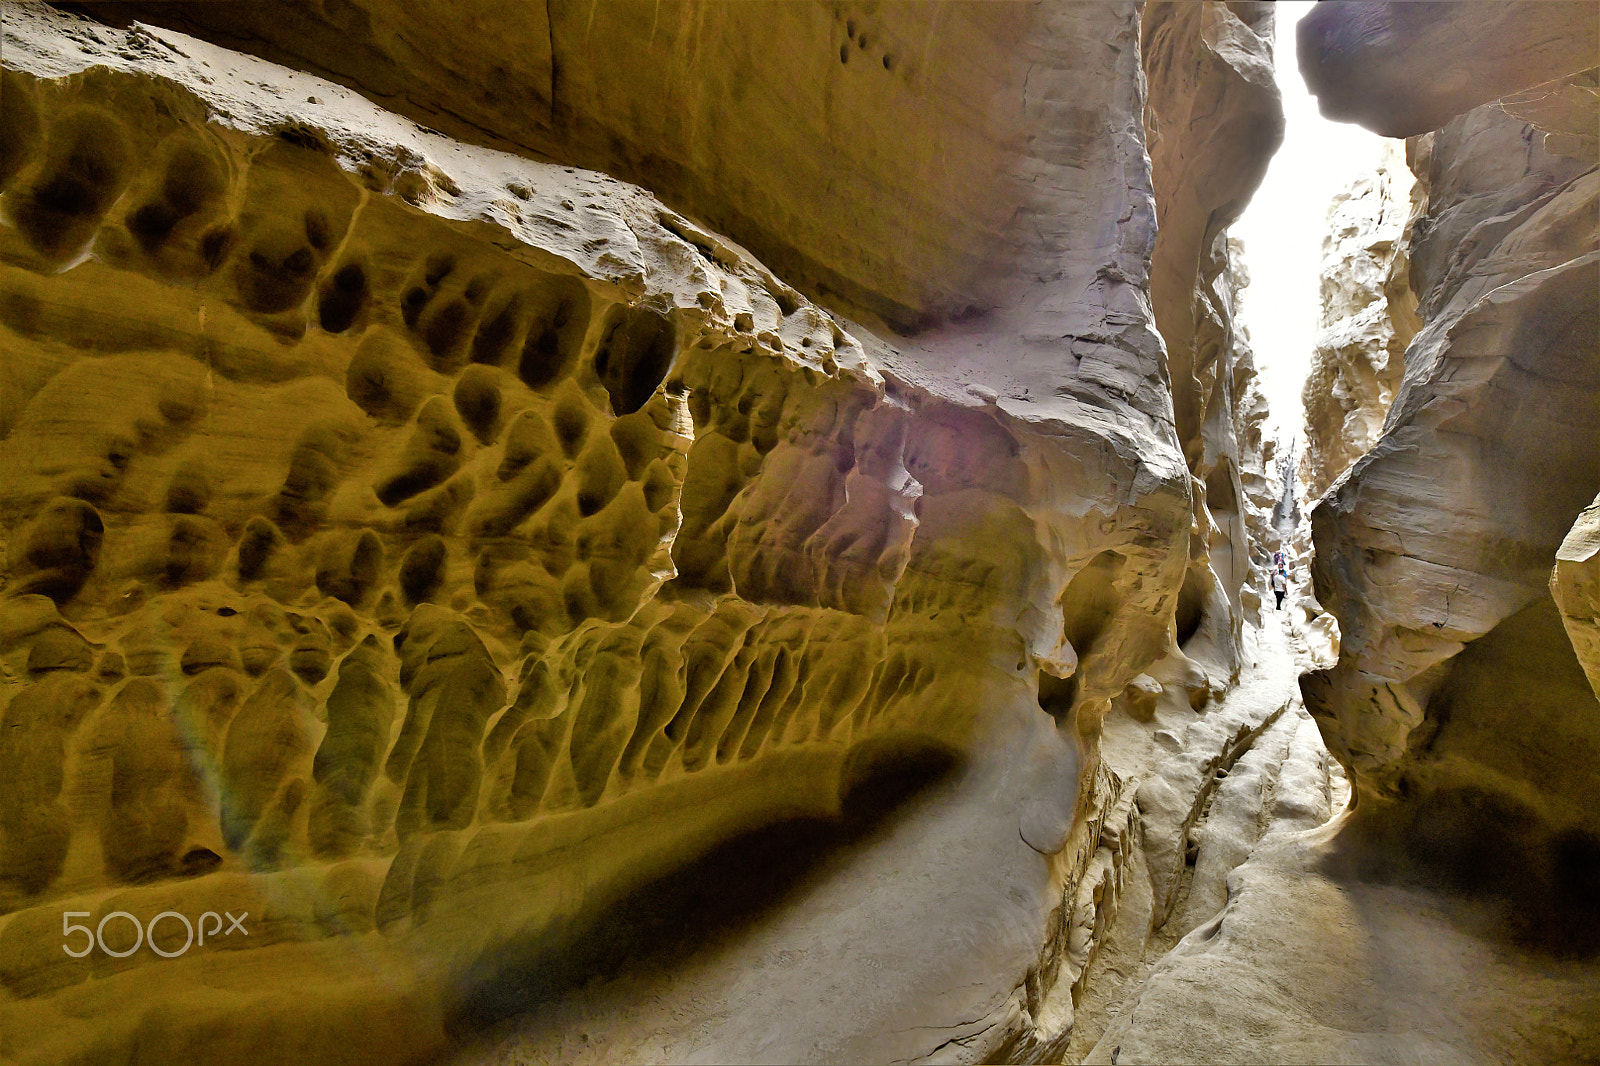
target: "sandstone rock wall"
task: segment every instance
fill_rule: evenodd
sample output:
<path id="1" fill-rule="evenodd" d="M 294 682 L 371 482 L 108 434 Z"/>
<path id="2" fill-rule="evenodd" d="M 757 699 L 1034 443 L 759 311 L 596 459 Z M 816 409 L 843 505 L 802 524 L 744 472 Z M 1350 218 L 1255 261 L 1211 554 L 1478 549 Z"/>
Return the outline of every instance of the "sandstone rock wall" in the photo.
<path id="1" fill-rule="evenodd" d="M 1229 253 L 1227 227 L 1238 218 L 1282 138 L 1283 115 L 1272 71 L 1272 7 L 1259 3 L 1147 4 L 1142 18 L 1144 66 L 1150 87 L 1144 122 L 1150 150 L 1158 224 L 1151 274 L 1151 303 L 1167 349 L 1178 435 L 1195 487 L 1195 531 L 1177 619 L 1178 637 L 1186 652 L 1224 682 L 1236 679 L 1243 621 L 1260 608 L 1263 554 L 1259 539 L 1252 550 L 1251 532 L 1266 526 L 1246 486 L 1257 491 L 1271 447 L 1260 431 L 1267 412 L 1256 383 L 1253 357 L 1237 322 L 1238 266 Z"/>
<path id="2" fill-rule="evenodd" d="M 1600 398 L 1594 340 L 1600 333 L 1600 264 L 1596 228 L 1600 173 L 1586 139 L 1570 134 L 1565 111 L 1545 128 L 1528 123 L 1516 103 L 1475 108 L 1410 145 L 1426 194 L 1426 213 L 1413 224 L 1410 277 L 1422 326 L 1407 352 L 1405 376 L 1380 439 L 1313 513 L 1316 594 L 1341 622 L 1342 648 L 1338 666 L 1303 679 L 1307 706 L 1318 716 L 1331 749 L 1352 769 L 1360 801 L 1354 831 L 1392 848 L 1383 854 L 1462 887 L 1491 890 L 1523 900 L 1511 923 L 1571 946 L 1595 938 L 1600 822 L 1596 822 L 1600 713 L 1573 646 L 1584 648 L 1581 529 L 1561 548 L 1600 483 Z M 1534 25 L 1559 31 L 1560 4 Z M 1594 95 L 1588 94 L 1587 129 L 1595 127 Z"/>
<path id="3" fill-rule="evenodd" d="M 1266 575 L 1274 552 L 1286 546 L 1279 519 L 1284 497 L 1284 471 L 1293 467 L 1293 454 L 1280 451 L 1281 441 L 1265 434 L 1270 408 L 1261 387 L 1247 328 L 1239 320 L 1239 306 L 1250 282 L 1243 243 L 1231 237 L 1227 244 L 1229 268 L 1233 280 L 1235 328 L 1233 388 L 1236 392 L 1234 423 L 1242 444 L 1238 465 L 1250 572 L 1243 580 L 1239 594 L 1245 626 L 1258 626 L 1262 623 L 1261 604 L 1271 602 Z"/>
<path id="4" fill-rule="evenodd" d="M 110 28 L 37 8 L 6 8 L 0 186 L 0 527 L 6 566 L 0 613 L 0 764 L 17 784 L 0 801 L 0 1058 L 30 1063 L 227 1053 L 255 1061 L 388 1061 L 431 1054 L 499 1009 L 484 1003 L 515 960 L 567 960 L 616 901 L 737 834 L 796 817 L 831 817 L 875 775 L 949 764 L 944 803 L 918 825 L 962 854 L 886 894 L 866 884 L 841 889 L 893 967 L 843 969 L 823 1002 L 776 1035 L 778 1057 L 897 1058 L 932 1053 L 960 1018 L 971 1054 L 1043 1054 L 1066 1038 L 1083 973 L 1113 915 L 1131 849 L 1134 780 L 1098 757 L 1105 716 L 1145 720 L 1154 699 L 1190 716 L 1235 673 L 1256 525 L 1248 492 L 1266 459 L 1247 349 L 1235 335 L 1226 234 L 1278 137 L 1264 5 L 1135 5 L 972 5 L 933 25 L 925 8 L 701 5 L 452 11 L 448 34 L 419 9 L 120 5 L 115 17 L 164 16 L 340 79 L 457 137 L 418 126 L 332 82 L 154 26 Z M 61 953 L 61 913 L 151 916 L 249 912 L 249 939 L 215 940 L 178 956 Z M 927 951 L 928 895 L 960 900 L 939 913 L 984 949 Z M 1140 37 L 1168 133 L 1147 158 Z M 496 37 L 498 65 L 461 52 L 460 21 Z M 1187 92 L 1208 103 L 1214 129 L 1179 116 Z M 113 951 L 132 944 L 122 918 L 103 927 Z M 1222 135 L 1236 151 L 1212 158 L 1198 146 Z"/>
<path id="5" fill-rule="evenodd" d="M 1592 688 L 1600 697 L 1600 570 L 1600 499 L 1585 509 L 1566 536 L 1556 554 L 1557 561 L 1551 576 L 1551 592 L 1561 613 L 1565 629 Z"/>
<path id="6" fill-rule="evenodd" d="M 1118 4 L 1098 13 L 1070 5 L 917 4 L 781 2 L 777 7 L 684 0 L 504 5 L 480 0 L 424 6 L 375 0 L 330 4 L 291 0 L 282 4 L 90 3 L 78 6 L 123 26 L 139 18 L 327 78 L 458 140 L 600 171 L 646 187 L 675 210 L 741 242 L 789 283 L 905 332 L 1003 304 L 1027 271 L 1072 272 L 1078 285 L 1094 287 L 1102 261 L 1139 276 L 1143 265 L 1115 259 L 1122 226 L 1151 227 L 1144 212 L 1100 211 L 1108 174 L 1118 195 L 1143 181 L 1129 151 L 1137 136 L 1138 108 L 1108 118 L 1106 98 L 1130 94 L 1137 47 L 1127 25 L 1134 5 Z M 1040 253 L 1068 232 L 1088 240 L 1054 262 Z"/>
<path id="7" fill-rule="evenodd" d="M 1470 14 L 1445 4 L 1419 4 L 1404 0 L 1350 0 L 1310 14 L 1298 27 L 1297 56 L 1299 67 L 1325 118 L 1356 122 L 1389 138 L 1419 135 L 1444 126 L 1456 116 L 1490 102 L 1505 101 L 1517 106 L 1532 87 L 1531 99 L 1552 102 L 1552 93 L 1570 77 L 1591 68 L 1600 49 L 1600 28 L 1589 0 L 1491 0 L 1473 5 Z M 1592 122 L 1582 127 L 1592 137 Z"/>
<path id="8" fill-rule="evenodd" d="M 1404 351 L 1420 325 L 1415 312 L 1417 301 L 1409 286 L 1409 226 L 1413 212 L 1420 213 L 1422 196 L 1402 158 L 1389 153 L 1375 171 L 1356 179 L 1329 204 L 1320 279 L 1321 309 L 1319 332 L 1303 391 L 1308 447 L 1302 458 L 1306 497 L 1317 500 L 1377 439 L 1404 372 Z"/>

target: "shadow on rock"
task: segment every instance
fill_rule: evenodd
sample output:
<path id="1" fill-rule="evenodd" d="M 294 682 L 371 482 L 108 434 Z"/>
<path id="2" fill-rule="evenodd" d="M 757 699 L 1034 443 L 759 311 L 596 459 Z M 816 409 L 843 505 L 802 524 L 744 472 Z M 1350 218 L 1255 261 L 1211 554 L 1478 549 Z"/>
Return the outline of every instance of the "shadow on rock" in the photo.
<path id="1" fill-rule="evenodd" d="M 627 974 L 660 974 L 680 967 L 697 954 L 711 952 L 750 933 L 889 832 L 960 770 L 959 756 L 941 747 L 906 747 L 902 742 L 866 744 L 851 754 L 844 769 L 841 814 L 835 819 L 805 818 L 788 820 L 740 835 L 630 893 L 592 922 L 509 943 L 482 958 L 463 982 L 446 1028 L 459 1045 L 493 1028 L 513 1026 L 515 1018 L 581 987 Z"/>

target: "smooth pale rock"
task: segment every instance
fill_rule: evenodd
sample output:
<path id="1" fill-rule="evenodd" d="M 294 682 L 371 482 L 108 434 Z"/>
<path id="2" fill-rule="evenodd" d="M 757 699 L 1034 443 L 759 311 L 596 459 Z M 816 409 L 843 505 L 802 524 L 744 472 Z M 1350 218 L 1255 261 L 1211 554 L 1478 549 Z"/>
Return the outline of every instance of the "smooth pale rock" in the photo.
<path id="1" fill-rule="evenodd" d="M 1583 960 L 1559 959 L 1485 936 L 1482 916 L 1424 890 L 1348 873 L 1341 852 L 1345 818 L 1309 834 L 1292 821 L 1269 833 L 1250 858 L 1228 876 L 1228 907 L 1182 939 L 1154 968 L 1147 982 L 1121 1002 L 1101 1038 L 1079 1061 L 1098 1064 L 1235 1061 L 1285 1063 L 1459 1063 L 1590 1059 L 1599 1054 L 1600 1008 L 1594 996 L 1595 966 Z"/>
<path id="2" fill-rule="evenodd" d="M 1173 920 L 1152 931 L 1143 899 L 1125 892 L 1122 919 L 1108 932 L 1075 1004 L 1078 1029 L 1062 1061 L 1098 1063 L 1207 1062 L 1426 1062 L 1532 1061 L 1593 1057 L 1599 1006 L 1594 959 L 1515 942 L 1504 913 L 1421 884 L 1358 829 L 1343 774 L 1320 742 L 1317 726 L 1300 707 L 1290 707 L 1217 777 L 1205 808 L 1187 832 L 1187 869 Z M 1263 631 L 1258 663 L 1223 703 L 1236 714 L 1252 702 L 1262 708 L 1292 689 L 1295 667 L 1279 633 Z M 1134 737 L 1121 732 L 1104 747 L 1108 758 L 1128 758 Z M 1157 804 L 1145 815 L 1147 832 L 1165 817 Z M 1169 749 L 1171 762 L 1181 766 L 1186 753 Z"/>
<path id="3" fill-rule="evenodd" d="M 1268 798 L 1276 789 L 1278 776 L 1302 715 L 1279 716 L 1248 750 L 1229 767 L 1218 785 L 1203 819 L 1188 832 L 1188 846 L 1194 851 L 1193 871 L 1181 912 L 1173 914 L 1172 933 L 1182 935 L 1212 920 L 1228 904 L 1227 876 L 1248 858 L 1261 837 Z M 1324 821 L 1327 814 L 1325 799 L 1322 812 Z"/>
<path id="4" fill-rule="evenodd" d="M 1071 741 L 1053 737 L 1030 754 L 1022 769 L 1035 779 L 1027 788 L 1032 797 L 1023 807 L 1019 820 L 1020 835 L 1030 848 L 1044 855 L 1054 855 L 1064 847 L 1074 822 L 1079 803 L 1081 761 Z"/>
<path id="5" fill-rule="evenodd" d="M 1556 553 L 1556 562 L 1550 580 L 1551 593 L 1562 615 L 1562 620 L 1575 652 L 1596 695 L 1600 698 L 1600 497 L 1578 516 Z"/>
<path id="6" fill-rule="evenodd" d="M 1247 281 L 1236 245 L 1231 250 L 1226 227 L 1240 215 L 1283 137 L 1282 106 L 1272 73 L 1272 7 L 1264 3 L 1147 4 L 1142 17 L 1142 50 L 1150 89 L 1144 116 L 1157 209 L 1157 232 L 1150 272 L 1150 302 L 1166 346 L 1179 443 L 1192 478 L 1194 503 L 1190 556 L 1177 617 L 1177 643 L 1220 678 L 1237 678 L 1247 592 L 1259 611 L 1269 527 L 1256 496 L 1273 448 L 1261 435 L 1267 409 L 1256 381 L 1253 353 L 1236 322 L 1239 291 Z"/>
<path id="7" fill-rule="evenodd" d="M 1343 800 L 1343 777 L 1318 749 L 1311 722 L 1289 710 L 1234 759 L 1202 760 L 1209 720 L 1141 735 L 1114 720 L 1101 753 L 1109 762 L 1145 741 L 1170 756 L 1138 789 L 1154 891 L 1146 921 L 1114 928 L 1087 975 L 1090 994 L 1073 1001 L 1080 1029 L 1069 1062 L 1469 1062 L 1591 1058 L 1596 1054 L 1595 945 L 1595 704 L 1545 591 L 1554 563 L 1556 599 L 1576 584 L 1555 553 L 1597 485 L 1593 338 L 1597 335 L 1593 163 L 1572 153 L 1572 144 L 1487 107 L 1410 146 L 1428 200 L 1413 232 L 1410 273 L 1421 323 L 1385 433 L 1314 513 L 1317 591 L 1339 622 L 1319 627 L 1339 659 L 1303 680 L 1307 705 L 1360 791 L 1353 812 L 1307 834 Z M 1465 70 L 1495 85 L 1493 65 L 1520 47 L 1564 48 L 1535 28 L 1461 56 L 1450 49 L 1483 31 L 1471 6 L 1324 4 L 1301 27 L 1345 22 L 1356 32 L 1320 41 L 1347 94 L 1405 106 L 1438 90 L 1458 90 Z M 1403 29 L 1370 14 L 1409 6 L 1408 18 L 1439 22 L 1441 49 L 1409 52 Z M 1297 658 L 1325 655 L 1296 609 Z M 1238 721 L 1251 676 L 1221 704 Z M 1309 547 L 1298 537 L 1285 547 L 1303 560 Z M 1426 80 L 1437 62 L 1451 75 Z"/>
<path id="8" fill-rule="evenodd" d="M 1109 719 L 1100 754 L 1113 774 L 1138 782 L 1126 837 L 1142 842 L 1123 855 L 1107 849 L 1118 875 L 1096 889 L 1118 907 L 1116 922 L 1100 921 L 1104 907 L 1074 914 L 1073 935 L 1084 947 L 1071 955 L 1075 967 L 1070 1006 L 1075 1024 L 1070 1039 L 1059 1049 L 1060 1061 L 1081 1062 L 1107 1031 L 1126 1032 L 1126 1022 L 1160 1040 L 1188 1032 L 1194 1039 L 1184 1058 L 1194 1061 L 1220 1061 L 1231 1058 L 1226 1036 L 1212 1043 L 1202 1019 L 1226 1012 L 1234 994 L 1231 985 L 1206 985 L 1186 1013 L 1128 1016 L 1128 1012 L 1184 943 L 1185 932 L 1213 927 L 1232 905 L 1235 870 L 1269 840 L 1321 824 L 1347 797 L 1338 768 L 1321 743 L 1316 727 L 1294 696 L 1295 661 L 1287 627 L 1271 622 L 1256 632 L 1239 683 L 1201 711 L 1163 698 L 1150 724 L 1123 717 Z"/>

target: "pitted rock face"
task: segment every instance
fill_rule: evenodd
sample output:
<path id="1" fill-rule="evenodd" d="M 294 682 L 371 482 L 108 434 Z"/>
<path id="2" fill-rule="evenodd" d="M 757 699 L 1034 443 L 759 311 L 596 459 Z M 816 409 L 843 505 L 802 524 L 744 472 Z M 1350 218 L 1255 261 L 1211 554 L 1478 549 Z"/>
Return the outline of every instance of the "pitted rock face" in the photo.
<path id="1" fill-rule="evenodd" d="M 1241 418 L 1245 441 L 1218 442 L 1201 487 L 1184 468 L 1144 279 L 1152 207 L 1137 119 L 1137 12 L 1093 6 L 1115 46 L 1086 48 L 1068 9 L 1040 30 L 1066 49 L 1033 84 L 1098 95 L 1079 143 L 1050 142 L 1061 167 L 1095 166 L 1032 207 L 1066 219 L 1012 250 L 1039 263 L 1000 278 L 1029 296 L 896 347 L 803 298 L 740 248 L 615 179 L 447 141 L 325 82 L 174 34 L 116 31 L 40 9 L 8 11 L 0 243 L 0 524 L 7 549 L 0 654 L 6 666 L 4 763 L 23 783 L 0 809 L 0 1051 L 40 1063 L 133 1040 L 165 1057 L 225 1020 L 233 1046 L 270 1060 L 314 1040 L 343 1049 L 357 1022 L 375 1034 L 356 1053 L 377 1060 L 434 1051 L 500 975 L 503 953 L 567 947 L 620 897 L 736 834 L 794 817 L 832 815 L 874 767 L 923 758 L 958 767 L 940 829 L 972 855 L 954 881 L 988 948 L 870 980 L 906 1022 L 885 1032 L 859 996 L 829 1016 L 846 1059 L 917 1055 L 951 1012 L 984 1019 L 985 1047 L 1044 1045 L 1062 1031 L 1036 1009 L 1060 977 L 1081 978 L 1093 945 L 1062 946 L 1115 902 L 1080 886 L 1106 883 L 1132 795 L 1095 754 L 1100 728 L 1140 673 L 1167 655 L 1163 687 L 1180 704 L 1217 683 L 1177 654 L 1174 614 L 1217 515 L 1238 524 L 1213 539 L 1246 551 L 1235 473 L 1253 462 L 1255 418 L 1227 370 L 1207 433 Z M 61 911 L 166 911 L 252 913 L 250 940 L 209 942 L 184 961 L 58 955 Z M 294 985 L 197 992 L 197 973 L 245 974 L 258 948 L 308 977 Z M 139 990 L 108 1031 L 74 1011 L 106 985 Z M 1209 589 L 1216 646 L 1237 626 L 1236 590 Z M 926 932 L 900 908 L 884 935 L 919 959 Z M 1232 289 L 1209 276 L 1211 328 L 1226 333 Z M 866 20 L 848 29 L 855 63 L 880 36 Z"/>
<path id="2" fill-rule="evenodd" d="M 1117 54 L 1132 63 L 1113 80 L 1118 96 L 1132 92 L 1137 43 L 1125 38 L 1135 5 L 1066 6 L 956 5 L 931 16 L 922 3 L 784 3 L 780 11 L 734 4 L 669 3 L 663 8 L 469 5 L 432 11 L 384 0 L 357 0 L 334 7 L 295 2 L 271 12 L 240 5 L 90 4 L 87 9 L 122 26 L 138 18 L 324 76 L 459 140 L 584 166 L 644 185 L 678 211 L 709 223 L 751 249 L 788 281 L 908 332 L 1013 302 L 1042 234 L 1029 220 L 1068 217 L 1079 240 L 1062 261 L 1086 282 L 1094 275 L 1069 262 L 1090 241 L 1100 255 L 1123 213 L 1103 202 L 1108 190 L 1123 194 L 1123 178 L 1108 186 L 1095 180 L 1126 148 L 1105 131 L 1125 118 L 1104 105 L 1108 83 L 1093 84 Z M 421 172 L 406 180 L 410 194 L 434 196 L 445 186 Z M 1129 275 L 1143 273 L 1142 254 L 1123 261 Z M 267 249 L 276 264 L 292 250 Z M 470 41 L 495 41 L 486 52 Z"/>

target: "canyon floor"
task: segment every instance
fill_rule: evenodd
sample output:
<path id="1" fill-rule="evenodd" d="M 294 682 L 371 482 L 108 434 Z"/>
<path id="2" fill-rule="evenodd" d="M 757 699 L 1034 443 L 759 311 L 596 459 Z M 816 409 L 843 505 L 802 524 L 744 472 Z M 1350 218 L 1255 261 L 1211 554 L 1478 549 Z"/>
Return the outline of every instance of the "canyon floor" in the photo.
<path id="1" fill-rule="evenodd" d="M 1158 962 L 1144 983 L 1116 1008 L 1110 1026 L 1083 1062 L 1119 1064 L 1189 1062 L 1438 1064 L 1600 1062 L 1600 988 L 1593 963 L 1560 960 L 1497 941 L 1487 915 L 1423 889 L 1358 881 L 1328 872 L 1340 819 L 1320 831 L 1272 841 L 1236 872 L 1231 903 L 1217 918 L 1188 936 Z"/>
<path id="2" fill-rule="evenodd" d="M 1339 844 L 1349 790 L 1335 768 L 1330 784 L 1335 816 L 1306 829 L 1307 792 L 1320 786 L 1306 766 L 1333 767 L 1299 701 L 1296 679 L 1307 658 L 1301 634 L 1285 615 L 1273 615 L 1256 635 L 1254 664 L 1209 716 L 1261 720 L 1290 703 L 1228 772 L 1190 836 L 1199 847 L 1167 921 L 1147 938 L 1153 903 L 1139 848 L 1112 933 L 1090 969 L 1063 1061 L 1095 1063 L 1253 1062 L 1425 1064 L 1600 1061 L 1600 987 L 1593 962 L 1561 959 L 1508 941 L 1489 905 L 1352 872 Z M 960 791 L 947 777 L 889 782 L 859 806 L 881 812 L 840 823 L 793 823 L 747 838 L 627 902 L 583 959 L 554 975 L 527 969 L 450 1061 L 474 1066 L 567 1063 L 841 1060 L 827 1033 L 854 1028 L 855 1012 L 879 1008 L 872 990 L 842 976 L 874 972 L 872 965 L 836 966 L 861 948 L 852 927 L 896 928 L 902 950 L 879 965 L 916 966 L 918 938 L 964 937 L 980 952 L 984 932 L 960 917 L 975 912 L 935 886 L 942 855 L 982 829 L 954 815 Z M 1156 729 L 1131 722 L 1106 737 L 1106 757 L 1132 772 Z M 959 1061 L 982 1022 L 976 1021 L 922 1061 Z M 776 1033 L 806 1029 L 817 1041 L 806 1049 L 783 1043 Z M 774 1014 L 809 1016 L 807 1026 L 772 1026 Z M 943 824 L 945 840 L 928 840 L 928 828 Z M 1228 870 L 1228 854 L 1249 856 Z M 1226 904 L 1207 915 L 1225 887 Z"/>
<path id="3" fill-rule="evenodd" d="M 1466 899 L 1352 870 L 1340 833 L 1350 816 L 1347 786 L 1337 790 L 1337 814 L 1311 830 L 1268 826 L 1248 859 L 1227 876 L 1227 906 L 1174 943 L 1160 933 L 1140 945 L 1138 917 L 1126 910 L 1093 968 L 1066 1061 L 1116 1064 L 1194 1062 L 1437 1064 L 1600 1062 L 1600 970 L 1592 959 L 1565 959 L 1510 941 L 1497 908 L 1487 901 Z M 1253 672 L 1228 700 L 1292 698 L 1299 713 L 1294 646 L 1301 636 L 1269 614 Z M 1321 745 L 1313 732 L 1297 731 L 1292 743 Z"/>

